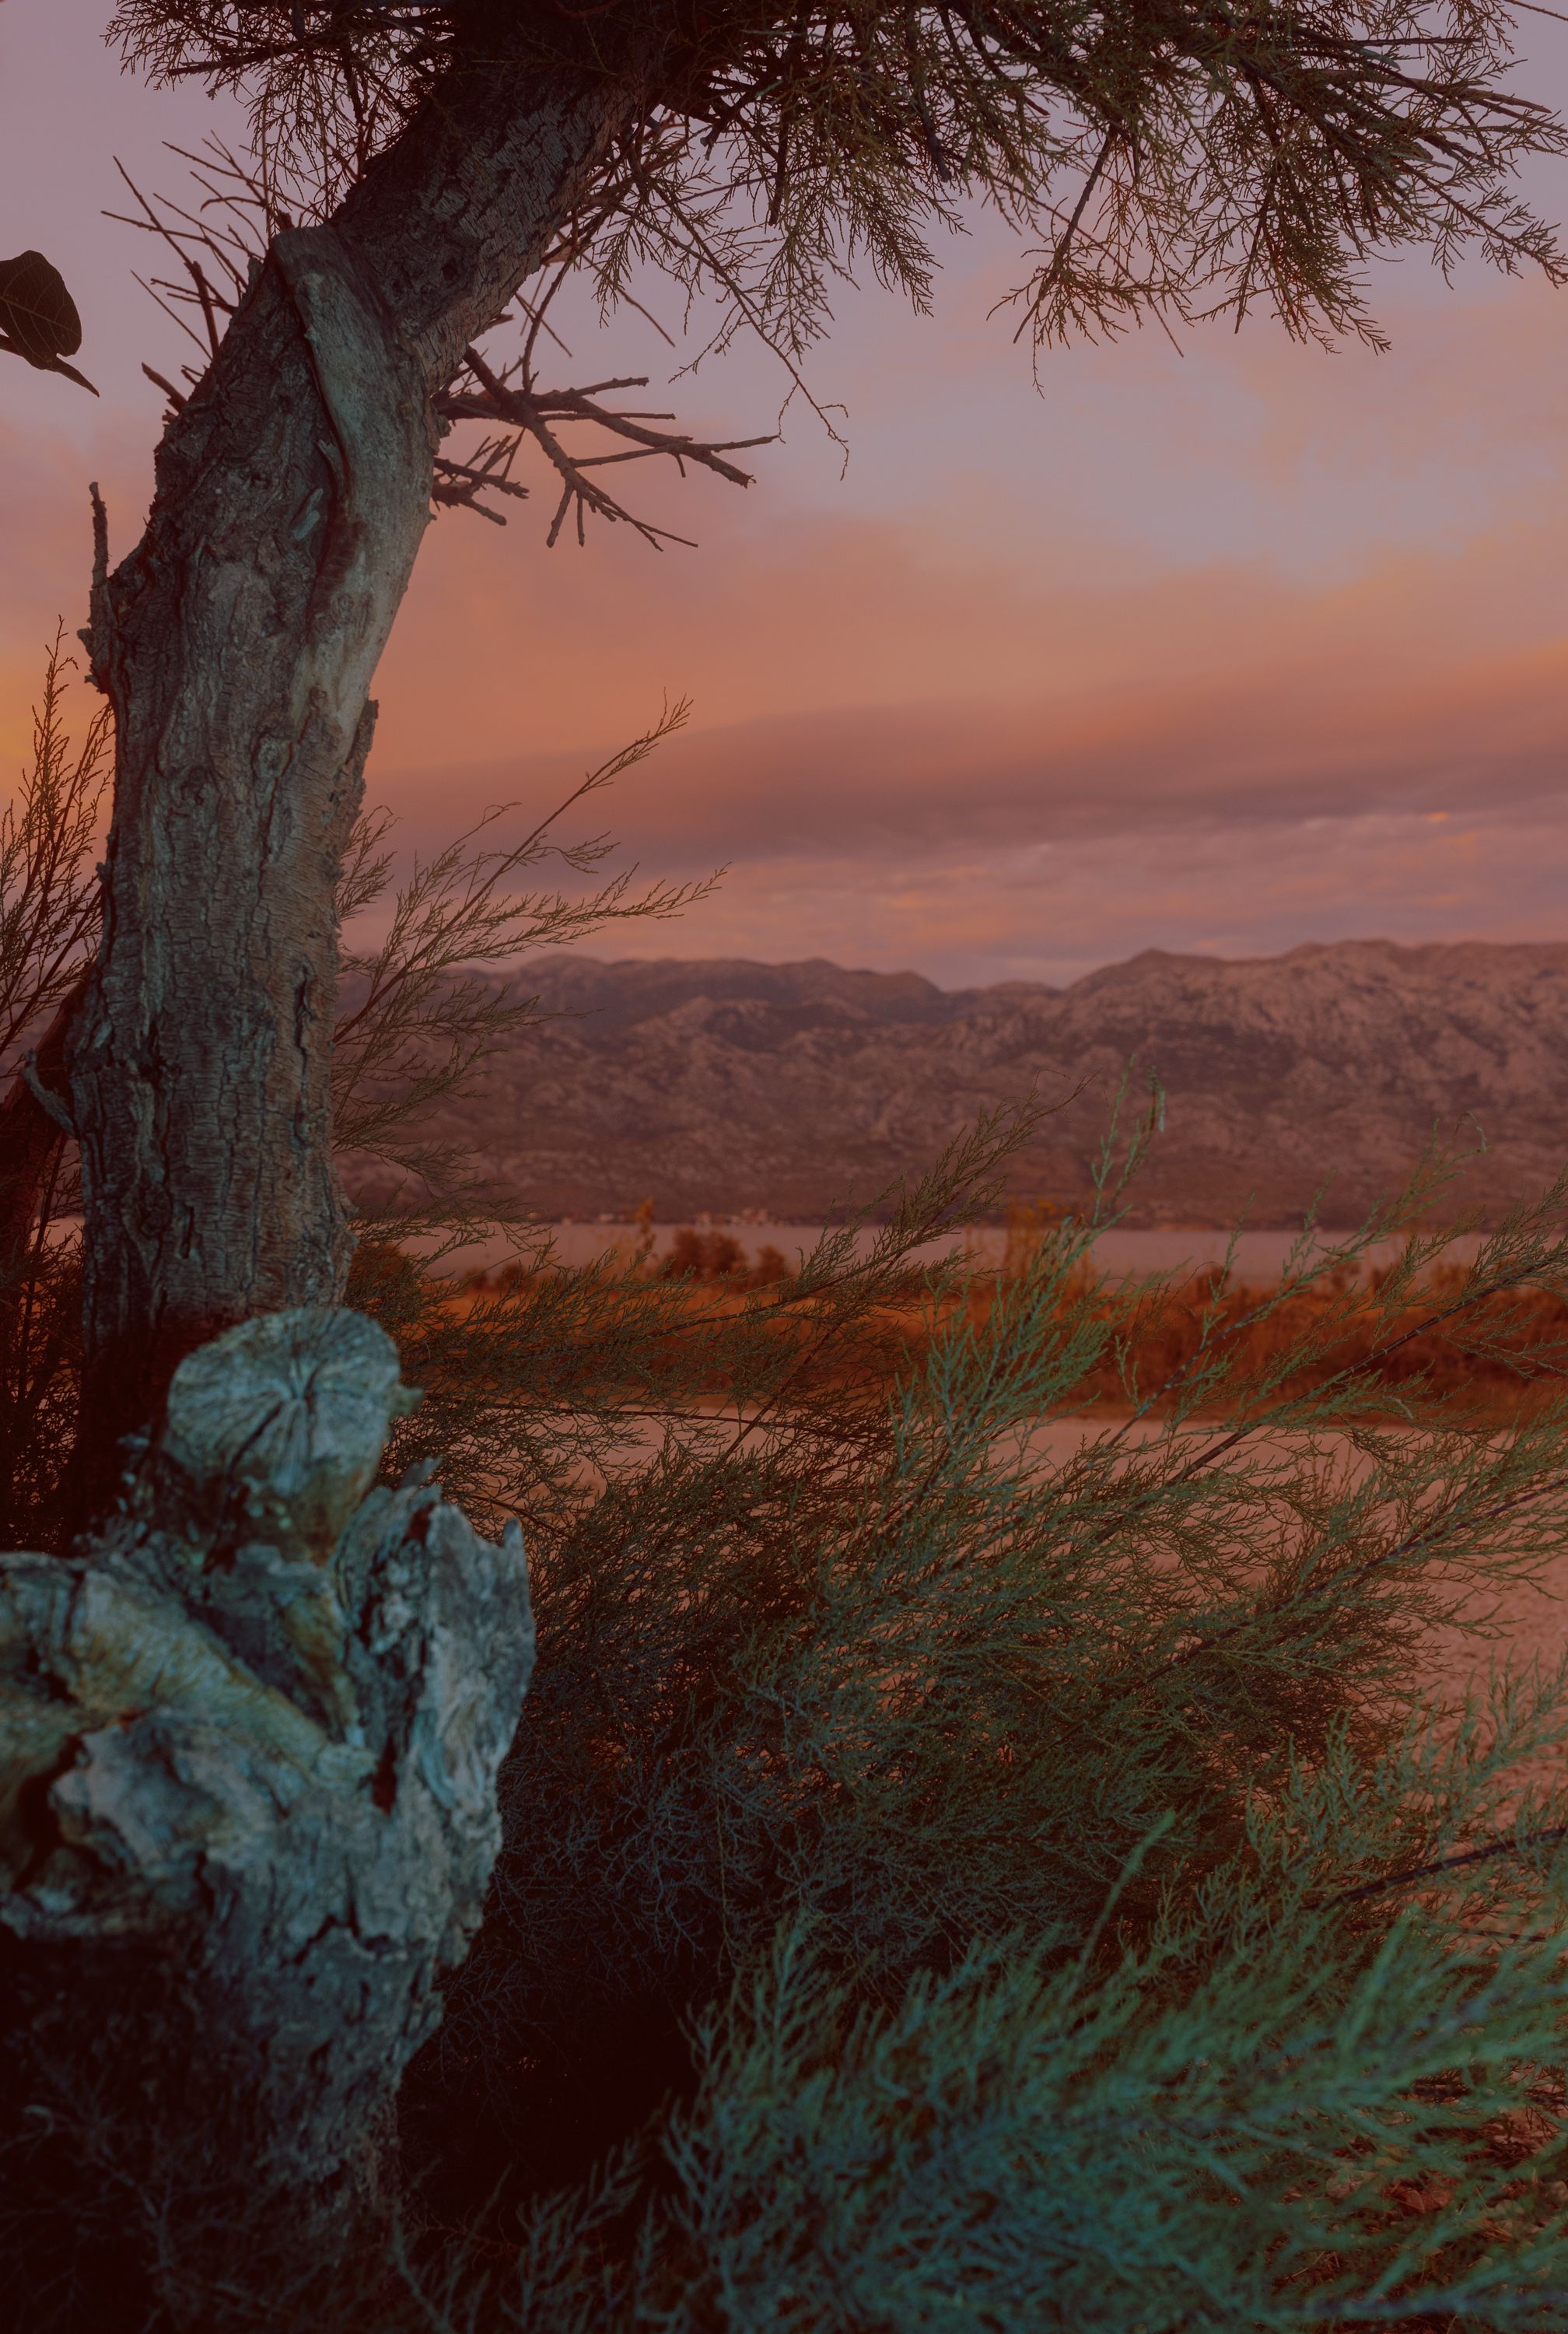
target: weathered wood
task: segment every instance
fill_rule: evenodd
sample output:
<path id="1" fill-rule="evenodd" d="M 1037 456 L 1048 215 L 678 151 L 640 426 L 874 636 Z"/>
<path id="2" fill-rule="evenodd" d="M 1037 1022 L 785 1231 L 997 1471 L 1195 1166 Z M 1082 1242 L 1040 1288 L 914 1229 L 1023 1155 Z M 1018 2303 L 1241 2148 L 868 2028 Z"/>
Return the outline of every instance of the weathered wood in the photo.
<path id="1" fill-rule="evenodd" d="M 490 1546 L 421 1478 L 393 1490 L 371 1485 L 390 1420 L 409 1403 L 390 1339 L 363 1316 L 313 1307 L 273 1314 L 231 1331 L 187 1359 L 172 1381 L 164 1426 L 134 1463 L 119 1513 L 69 1561 L 24 1553 L 0 1558 L 0 1932 L 50 2033 L 51 2082 L 69 2097 L 72 2057 L 90 2054 L 102 2018 L 112 2017 L 123 2080 L 159 2070 L 177 2001 L 201 2049 L 179 2078 L 177 2143 L 239 2171 L 262 2193 L 301 2198 L 316 2218 L 362 2202 L 404 2066 L 438 2021 L 440 1979 L 467 1950 L 500 1839 L 495 1779 L 515 1731 L 532 1662 L 533 1633 L 520 1534 Z M 88 1995 L 62 2007 L 52 1991 L 71 1970 L 89 1971 Z"/>
<path id="2" fill-rule="evenodd" d="M 360 795 L 373 714 L 366 697 L 428 522 L 435 442 L 430 395 L 451 377 L 466 343 L 495 320 L 568 215 L 627 101 L 610 77 L 525 74 L 492 59 L 451 75 L 327 225 L 280 234 L 259 268 L 206 378 L 169 425 L 158 456 L 156 496 L 143 540 L 115 573 L 96 579 L 88 642 L 117 719 L 115 813 L 107 858 L 105 933 L 95 983 L 76 1035 L 71 1081 L 86 1208 L 84 1466 L 108 1483 L 117 1437 L 149 1422 L 181 1355 L 230 1324 L 268 1308 L 336 1301 L 351 1246 L 330 1153 L 328 1083 L 335 976 L 334 877 Z"/>

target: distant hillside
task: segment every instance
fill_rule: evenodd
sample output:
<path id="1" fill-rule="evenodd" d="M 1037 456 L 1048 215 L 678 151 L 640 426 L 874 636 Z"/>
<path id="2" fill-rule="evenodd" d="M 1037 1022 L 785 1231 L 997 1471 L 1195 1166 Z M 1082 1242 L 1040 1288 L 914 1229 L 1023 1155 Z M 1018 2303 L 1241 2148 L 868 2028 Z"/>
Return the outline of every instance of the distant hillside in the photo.
<path id="1" fill-rule="evenodd" d="M 1546 1183 L 1568 1155 L 1568 945 L 1403 947 L 1371 940 L 1299 948 L 1280 958 L 1232 962 L 1149 951 L 1057 990 L 1020 982 L 949 994 L 915 975 L 849 971 L 820 960 L 780 967 L 737 960 L 601 962 L 563 952 L 528 969 L 548 1019 L 513 1045 L 492 1075 L 486 1100 L 452 1114 L 447 1124 L 524 1202 L 548 1216 L 626 1210 L 649 1196 L 662 1220 L 755 1207 L 805 1220 L 927 1164 L 980 1111 L 1037 1091 L 1061 1106 L 1015 1169 L 1019 1191 L 1080 1200 L 1120 1075 L 1130 1057 L 1158 1072 L 1168 1095 L 1167 1129 L 1138 1185 L 1132 1222 L 1198 1226 L 1230 1222 L 1244 1208 L 1260 1227 L 1293 1223 L 1328 1178 L 1327 1221 L 1348 1222 L 1406 1173 L 1435 1125 L 1451 1134 L 1474 1116 L 1490 1145 L 1467 1191 L 1494 1208 Z"/>

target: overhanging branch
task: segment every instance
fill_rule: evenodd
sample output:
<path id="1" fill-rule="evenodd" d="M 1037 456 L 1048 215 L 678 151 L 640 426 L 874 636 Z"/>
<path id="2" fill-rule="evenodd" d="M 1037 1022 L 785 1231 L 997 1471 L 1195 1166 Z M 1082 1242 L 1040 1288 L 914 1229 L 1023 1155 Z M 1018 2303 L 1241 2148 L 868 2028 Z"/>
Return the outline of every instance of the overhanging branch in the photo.
<path id="1" fill-rule="evenodd" d="M 649 386 L 648 376 L 616 377 L 578 389 L 536 389 L 524 358 L 498 371 L 472 345 L 465 351 L 465 371 L 452 388 L 433 400 L 438 417 L 447 424 L 482 423 L 503 434 L 486 438 L 469 465 L 438 457 L 437 501 L 474 509 L 504 524 L 482 498 L 494 492 L 521 497 L 527 491 L 510 477 L 513 462 L 525 440 L 532 440 L 550 463 L 561 484 L 561 495 L 546 540 L 553 546 L 574 511 L 578 542 L 584 541 L 587 516 L 627 523 L 652 545 L 689 541 L 635 515 L 591 473 L 621 463 L 661 458 L 672 460 L 684 477 L 688 464 L 695 464 L 739 487 L 750 485 L 752 476 L 726 457 L 772 441 L 775 433 L 734 440 L 706 440 L 669 427 L 672 414 L 611 408 L 601 400 L 609 394 Z M 566 441 L 563 430 L 586 428 L 623 442 L 613 451 L 585 450 Z"/>

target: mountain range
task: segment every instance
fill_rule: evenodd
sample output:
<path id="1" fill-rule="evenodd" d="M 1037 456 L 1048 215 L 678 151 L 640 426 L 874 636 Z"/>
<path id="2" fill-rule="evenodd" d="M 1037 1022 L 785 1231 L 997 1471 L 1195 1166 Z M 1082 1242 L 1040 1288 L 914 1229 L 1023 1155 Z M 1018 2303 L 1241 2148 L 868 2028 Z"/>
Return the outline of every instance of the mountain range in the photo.
<path id="1" fill-rule="evenodd" d="M 1130 1194 L 1129 1224 L 1293 1226 L 1320 1195 L 1323 1221 L 1348 1225 L 1405 1178 L 1433 1134 L 1483 1152 L 1463 1172 L 1460 1194 L 1491 1211 L 1547 1185 L 1568 1156 L 1568 944 L 1413 946 L 1368 940 L 1299 947 L 1279 957 L 1236 961 L 1149 950 L 1058 989 L 1021 981 L 947 992 L 916 974 L 848 970 L 829 962 L 599 960 L 563 951 L 535 960 L 523 977 L 544 1018 L 514 1037 L 492 1066 L 482 1097 L 448 1107 L 440 1125 L 523 1203 L 549 1218 L 625 1213 L 648 1198 L 660 1220 L 764 1210 L 784 1220 L 815 1221 L 925 1167 L 982 1112 L 1035 1095 L 1052 1106 L 1010 1168 L 1018 1195 L 1082 1204 L 1124 1073 L 1134 1108 L 1152 1072 L 1165 1093 L 1165 1125 Z"/>

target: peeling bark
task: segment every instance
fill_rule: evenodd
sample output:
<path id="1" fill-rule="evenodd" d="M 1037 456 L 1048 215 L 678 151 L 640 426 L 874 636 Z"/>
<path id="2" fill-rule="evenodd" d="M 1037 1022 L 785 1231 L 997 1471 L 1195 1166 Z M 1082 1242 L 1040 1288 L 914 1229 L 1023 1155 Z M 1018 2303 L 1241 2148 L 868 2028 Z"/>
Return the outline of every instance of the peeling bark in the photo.
<path id="1" fill-rule="evenodd" d="M 495 1779 L 516 1724 L 534 1654 L 525 1568 L 516 1526 L 492 1547 L 424 1480 L 370 1490 L 390 1418 L 408 1403 L 390 1340 L 362 1316 L 319 1307 L 274 1314 L 232 1331 L 187 1359 L 172 1381 L 163 1428 L 137 1461 L 120 1513 L 69 1562 L 24 1553 L 0 1558 L 0 1919 L 25 2021 L 49 2035 L 47 2116 L 111 2021 L 121 2080 L 177 2081 L 175 2142 L 239 2172 L 260 2193 L 303 2199 L 313 2223 L 362 2207 L 402 2069 L 438 2021 L 438 1981 L 467 1951 L 500 1839 Z M 200 2046 L 171 2076 L 167 2065 L 175 2005 Z"/>
<path id="2" fill-rule="evenodd" d="M 367 695 L 428 521 L 436 434 L 429 398 L 453 375 L 465 344 L 496 318 L 570 211 L 628 101 L 609 76 L 526 75 L 489 60 L 448 77 L 327 225 L 280 234 L 257 272 L 207 375 L 166 431 L 146 535 L 112 576 L 101 553 L 88 643 L 117 720 L 116 801 L 107 865 L 105 931 L 95 982 L 76 1035 L 72 1075 L 86 1216 L 83 1452 L 95 1497 L 111 1482 L 115 1439 L 150 1420 L 180 1356 L 229 1325 L 266 1309 L 336 1301 L 351 1245 L 330 1154 L 328 1079 L 335 979 L 334 878 L 361 792 L 373 717 Z"/>

